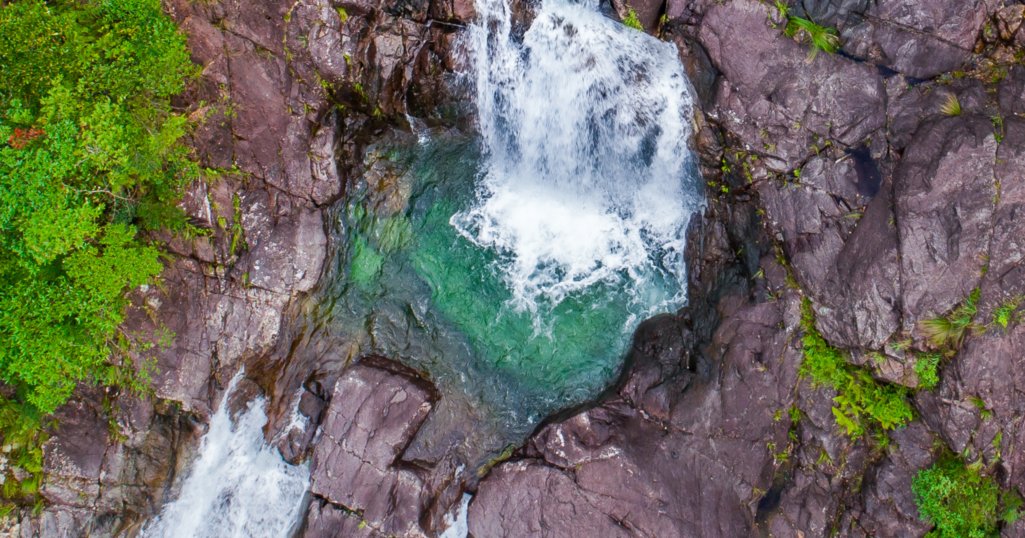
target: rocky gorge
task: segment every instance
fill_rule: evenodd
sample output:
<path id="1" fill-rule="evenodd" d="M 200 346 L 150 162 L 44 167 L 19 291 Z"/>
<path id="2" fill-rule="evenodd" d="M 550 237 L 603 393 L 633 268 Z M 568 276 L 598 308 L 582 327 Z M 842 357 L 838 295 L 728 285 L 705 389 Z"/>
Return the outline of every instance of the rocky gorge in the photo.
<path id="1" fill-rule="evenodd" d="M 404 188 L 385 148 L 414 143 L 420 135 L 471 136 L 477 124 L 461 37 L 478 12 L 470 1 L 169 0 L 165 6 L 182 28 L 201 74 L 177 103 L 197 122 L 190 138 L 198 159 L 218 177 L 192 185 L 183 203 L 190 216 L 212 234 L 192 239 L 166 237 L 173 259 L 158 285 L 134 292 L 127 330 L 148 333 L 167 327 L 176 337 L 157 357 L 152 397 L 142 399 L 83 386 L 60 412 L 44 452 L 43 507 L 8 515 L 3 530 L 13 536 L 135 536 L 178 491 L 203 434 L 236 372 L 245 373 L 227 399 L 235 415 L 257 395 L 268 401 L 264 438 L 289 462 L 309 465 L 309 491 L 294 531 L 298 536 L 439 536 L 464 504 L 469 536 L 924 536 L 932 527 L 920 517 L 912 487 L 914 476 L 950 452 L 978 465 L 1007 491 L 1025 491 L 1020 360 L 1025 331 L 1014 313 L 1024 288 L 1025 108 L 1025 5 L 995 0 L 808 0 L 790 3 L 789 11 L 837 30 L 841 48 L 817 54 L 785 32 L 786 12 L 759 0 L 614 0 L 608 17 L 636 16 L 644 30 L 675 45 L 696 97 L 693 141 L 707 200 L 687 229 L 687 307 L 639 322 L 622 370 L 606 390 L 584 402 L 545 417 L 515 442 L 420 369 L 371 352 L 330 330 L 320 303 L 342 268 L 346 237 L 338 222 L 345 201 L 367 184 L 387 207 Z M 852 436 L 837 423 L 835 404 L 844 389 L 813 382 L 802 368 L 808 333 L 814 333 L 877 383 L 904 388 L 914 419 L 877 435 Z M 971 303 L 971 326 L 959 336 L 941 340 L 922 328 Z M 539 7 L 527 0 L 511 4 L 514 33 L 529 26 Z M 938 383 L 930 389 L 917 362 L 938 352 Z M 1025 535 L 1025 522 L 1001 523 L 1004 536 Z"/>

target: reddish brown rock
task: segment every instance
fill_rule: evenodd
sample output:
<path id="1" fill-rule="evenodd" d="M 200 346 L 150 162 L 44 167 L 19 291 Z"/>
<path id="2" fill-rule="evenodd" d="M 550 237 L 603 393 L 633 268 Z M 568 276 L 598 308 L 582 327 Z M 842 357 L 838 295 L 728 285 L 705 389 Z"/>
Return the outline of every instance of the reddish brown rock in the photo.
<path id="1" fill-rule="evenodd" d="M 311 492 L 330 503 L 361 514 L 366 526 L 388 535 L 426 536 L 417 524 L 429 498 L 423 478 L 416 468 L 401 461 L 402 453 L 432 409 L 433 396 L 429 389 L 414 377 L 388 369 L 388 363 L 361 362 L 347 370 L 337 381 L 321 430 L 320 439 L 313 451 L 311 467 Z"/>

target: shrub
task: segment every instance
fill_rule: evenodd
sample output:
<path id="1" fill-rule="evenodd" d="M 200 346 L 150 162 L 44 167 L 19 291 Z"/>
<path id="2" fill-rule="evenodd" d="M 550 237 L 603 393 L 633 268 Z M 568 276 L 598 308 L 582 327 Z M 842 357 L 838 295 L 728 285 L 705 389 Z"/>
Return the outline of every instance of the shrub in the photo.
<path id="1" fill-rule="evenodd" d="M 930 467 L 919 472 L 912 481 L 912 488 L 921 519 L 936 526 L 929 536 L 937 538 L 981 538 L 997 535 L 1001 505 L 1005 508 L 1004 520 L 1017 517 L 1017 507 L 1021 501 L 1016 496 L 1002 493 L 992 478 L 981 474 L 975 466 L 967 466 L 957 458 L 948 455 Z"/>
<path id="2" fill-rule="evenodd" d="M 182 34 L 163 12 L 159 0 L 24 0 L 2 4 L 0 13 L 0 232 L 0 379 L 18 390 L 18 398 L 45 415 L 64 402 L 79 381 L 118 382 L 125 374 L 110 363 L 111 352 L 124 352 L 130 339 L 118 331 L 126 304 L 125 291 L 153 280 L 162 268 L 159 249 L 141 238 L 140 233 L 161 228 L 188 229 L 187 219 L 175 206 L 184 184 L 198 174 L 181 140 L 188 126 L 186 118 L 172 110 L 170 98 L 183 90 L 186 78 L 194 72 Z"/>
<path id="3" fill-rule="evenodd" d="M 891 430 L 904 425 L 913 418 L 912 408 L 907 400 L 908 391 L 905 387 L 879 382 L 867 370 L 854 366 L 846 360 L 845 353 L 829 345 L 815 328 L 813 311 L 809 299 L 804 299 L 802 306 L 802 324 L 803 332 L 802 343 L 804 359 L 801 368 L 802 375 L 809 377 L 815 384 L 827 386 L 835 390 L 833 413 L 836 420 L 850 437 L 859 437 L 869 429 Z"/>

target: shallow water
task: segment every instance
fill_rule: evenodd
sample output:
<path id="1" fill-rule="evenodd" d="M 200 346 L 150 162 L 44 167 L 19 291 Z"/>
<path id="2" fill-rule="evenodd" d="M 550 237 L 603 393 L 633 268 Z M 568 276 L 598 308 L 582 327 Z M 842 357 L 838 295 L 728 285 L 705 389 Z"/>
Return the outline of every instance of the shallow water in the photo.
<path id="1" fill-rule="evenodd" d="M 692 112 L 691 92 L 674 47 L 603 16 L 594 4 L 552 0 L 543 3 L 531 28 L 519 39 L 504 0 L 478 0 L 479 23 L 468 30 L 464 41 L 475 69 L 480 136 L 473 138 L 436 131 L 371 149 L 367 161 L 370 172 L 352 188 L 339 214 L 339 272 L 322 297 L 329 331 L 357 348 L 355 355 L 379 354 L 400 360 L 428 374 L 445 397 L 466 398 L 478 421 L 491 424 L 497 437 L 514 444 L 551 412 L 592 399 L 618 372 L 637 323 L 657 313 L 676 310 L 685 303 L 684 233 L 690 215 L 702 206 L 689 144 Z"/>

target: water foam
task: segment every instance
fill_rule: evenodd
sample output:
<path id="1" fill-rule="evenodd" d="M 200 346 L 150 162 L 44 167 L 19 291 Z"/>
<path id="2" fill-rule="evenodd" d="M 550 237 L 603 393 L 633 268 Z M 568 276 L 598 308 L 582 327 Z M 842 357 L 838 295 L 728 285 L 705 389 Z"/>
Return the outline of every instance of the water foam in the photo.
<path id="1" fill-rule="evenodd" d="M 467 43 L 475 68 L 479 122 L 486 157 L 474 206 L 453 216 L 450 222 L 466 239 L 500 254 L 499 269 L 512 291 L 516 309 L 536 311 L 543 304 L 551 306 L 599 282 L 630 287 L 637 302 L 649 301 L 651 294 L 644 291 L 652 280 L 669 281 L 678 293 L 644 306 L 658 308 L 681 302 L 685 279 L 683 256 L 685 228 L 691 214 L 701 206 L 695 189 L 687 186 L 695 178 L 688 143 L 691 136 L 692 101 L 690 88 L 674 47 L 602 16 L 596 2 L 545 0 L 521 40 L 515 31 L 512 14 L 506 0 L 477 0 L 479 20 L 469 31 Z"/>
<path id="2" fill-rule="evenodd" d="M 262 430 L 268 419 L 264 411 L 265 400 L 259 397 L 250 403 L 233 424 L 227 406 L 227 397 L 240 379 L 241 373 L 233 379 L 224 399 L 211 419 L 208 432 L 202 438 L 198 459 L 191 466 L 178 498 L 164 507 L 159 516 L 150 521 L 140 534 L 146 538 L 279 538 L 288 535 L 298 518 L 309 483 L 308 466 L 293 466 L 284 461 L 276 449 L 266 444 Z"/>

